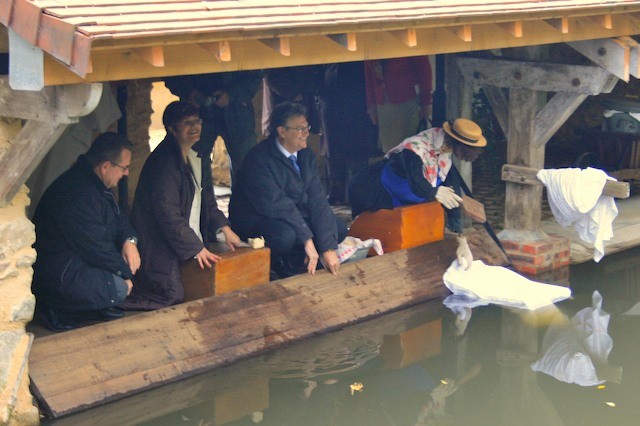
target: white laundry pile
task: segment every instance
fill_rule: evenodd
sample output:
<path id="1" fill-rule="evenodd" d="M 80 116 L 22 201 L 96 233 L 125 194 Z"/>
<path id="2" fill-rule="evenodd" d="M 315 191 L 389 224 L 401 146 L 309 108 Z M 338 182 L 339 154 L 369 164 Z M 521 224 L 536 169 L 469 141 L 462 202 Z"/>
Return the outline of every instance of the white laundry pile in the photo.
<path id="1" fill-rule="evenodd" d="M 546 306 L 565 299 L 571 296 L 570 288 L 532 281 L 510 270 L 500 266 L 493 266 L 485 265 L 481 260 L 475 260 L 469 269 L 464 271 L 455 259 L 443 276 L 444 284 L 456 295 L 462 295 L 467 297 L 466 303 L 476 303 L 476 298 L 496 304 L 533 310 Z M 451 310 L 457 300 L 447 300 L 447 305 Z M 458 299 L 459 302 L 466 299 Z"/>
<path id="2" fill-rule="evenodd" d="M 363 241 L 358 238 L 348 236 L 340 243 L 336 251 L 340 263 L 342 263 L 358 254 L 364 258 L 371 247 L 373 248 L 377 255 L 381 255 L 384 253 L 379 239 L 370 239 Z"/>
<path id="3" fill-rule="evenodd" d="M 530 366 L 533 370 L 545 373 L 561 381 L 569 383 L 575 383 L 582 386 L 591 386 L 603 383 L 605 381 L 598 377 L 595 365 L 606 364 L 614 343 L 608 334 L 609 314 L 602 310 L 602 298 L 598 291 L 594 291 L 592 298 L 592 307 L 583 309 L 574 315 L 570 322 L 564 313 L 549 328 L 545 334 L 542 345 L 542 356 Z"/>
<path id="4" fill-rule="evenodd" d="M 612 223 L 618 213 L 613 197 L 602 195 L 602 190 L 607 180 L 614 180 L 601 170 L 590 168 L 584 169 L 571 168 L 567 169 L 556 169 L 540 170 L 537 175 L 538 179 L 546 186 L 550 207 L 558 223 L 565 227 L 574 224 L 580 238 L 584 241 L 594 245 L 594 261 L 599 262 L 604 255 L 604 242 L 613 237 Z"/>

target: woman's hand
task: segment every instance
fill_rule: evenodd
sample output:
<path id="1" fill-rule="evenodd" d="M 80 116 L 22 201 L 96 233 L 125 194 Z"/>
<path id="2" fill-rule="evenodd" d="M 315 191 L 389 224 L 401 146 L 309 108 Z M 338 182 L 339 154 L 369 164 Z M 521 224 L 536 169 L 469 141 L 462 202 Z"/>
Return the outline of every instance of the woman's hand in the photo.
<path id="1" fill-rule="evenodd" d="M 222 259 L 221 257 L 211 252 L 208 249 L 204 248 L 193 257 L 198 263 L 201 269 L 204 269 L 206 265 L 206 267 L 211 268 L 213 263 L 215 263 Z"/>
<path id="2" fill-rule="evenodd" d="M 462 202 L 462 198 L 456 194 L 453 188 L 442 185 L 443 186 L 438 187 L 435 197 L 437 201 L 441 203 L 445 208 L 450 209 L 457 208 Z"/>
<path id="3" fill-rule="evenodd" d="M 228 226 L 223 226 L 221 230 L 225 237 L 225 240 L 227 245 L 231 251 L 235 251 L 236 247 L 241 245 L 242 242 L 239 236 Z"/>

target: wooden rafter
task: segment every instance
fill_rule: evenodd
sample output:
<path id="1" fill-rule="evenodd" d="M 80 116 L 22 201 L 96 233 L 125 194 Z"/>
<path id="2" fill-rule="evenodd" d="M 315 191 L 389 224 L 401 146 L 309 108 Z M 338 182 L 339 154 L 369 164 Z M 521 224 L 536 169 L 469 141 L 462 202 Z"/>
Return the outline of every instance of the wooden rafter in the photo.
<path id="1" fill-rule="evenodd" d="M 221 42 L 203 43 L 198 44 L 207 51 L 213 54 L 218 62 L 227 62 L 231 61 L 231 50 L 230 45 L 228 41 L 219 41 Z"/>
<path id="2" fill-rule="evenodd" d="M 268 47 L 274 50 L 283 56 L 287 56 L 287 57 L 291 55 L 290 46 L 290 41 L 289 37 L 275 37 L 277 38 L 261 39 L 259 41 Z"/>
<path id="3" fill-rule="evenodd" d="M 458 37 L 466 43 L 472 41 L 472 25 L 458 25 L 460 26 L 445 27 L 445 29 L 449 31 Z"/>
<path id="4" fill-rule="evenodd" d="M 351 32 L 350 33 L 332 34 L 326 36 L 333 41 L 346 49 L 351 52 L 355 52 L 357 49 L 356 37 L 355 33 Z"/>
<path id="5" fill-rule="evenodd" d="M 496 24 L 499 26 L 514 37 L 518 38 L 522 38 L 523 36 L 523 26 L 522 21 L 513 21 L 515 22 L 500 23 Z"/>
<path id="6" fill-rule="evenodd" d="M 568 34 L 569 32 L 569 22 L 568 18 L 551 18 L 553 19 L 549 19 L 543 20 L 547 23 L 559 31 L 563 34 Z"/>
<path id="7" fill-rule="evenodd" d="M 411 28 L 404 30 L 390 31 L 390 34 L 401 40 L 403 43 L 409 47 L 413 47 L 417 46 L 417 34 L 415 28 Z"/>
<path id="8" fill-rule="evenodd" d="M 592 17 L 593 20 L 598 24 L 604 28 L 609 30 L 613 29 L 613 24 L 612 15 L 610 14 L 604 14 L 602 15 L 597 15 Z"/>
<path id="9" fill-rule="evenodd" d="M 133 49 L 134 53 L 146 62 L 155 67 L 164 67 L 165 63 L 164 58 L 164 51 L 162 46 L 151 46 L 149 47 L 145 47 Z"/>

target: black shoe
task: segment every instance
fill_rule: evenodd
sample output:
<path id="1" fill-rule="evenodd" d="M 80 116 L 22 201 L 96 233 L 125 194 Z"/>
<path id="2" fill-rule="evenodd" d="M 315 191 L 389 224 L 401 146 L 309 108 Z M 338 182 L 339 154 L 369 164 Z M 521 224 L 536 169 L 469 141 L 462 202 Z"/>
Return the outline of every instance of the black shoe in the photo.
<path id="1" fill-rule="evenodd" d="M 90 311 L 79 313 L 83 320 L 98 321 L 108 321 L 118 319 L 124 317 L 124 311 L 114 308 L 106 308 L 106 309 Z"/>
<path id="2" fill-rule="evenodd" d="M 62 313 L 57 311 L 52 308 L 44 308 L 41 313 L 41 317 L 43 321 L 46 328 L 52 331 L 56 332 L 65 331 L 77 328 L 78 324 L 70 318 Z"/>

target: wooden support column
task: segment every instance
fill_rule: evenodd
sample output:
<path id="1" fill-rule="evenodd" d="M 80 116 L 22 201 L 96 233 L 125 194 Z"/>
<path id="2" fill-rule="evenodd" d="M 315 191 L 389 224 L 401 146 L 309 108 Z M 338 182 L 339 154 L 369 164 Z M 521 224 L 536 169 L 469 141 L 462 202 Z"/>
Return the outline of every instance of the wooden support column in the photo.
<path id="1" fill-rule="evenodd" d="M 540 168 L 544 168 L 544 146 L 535 145 L 535 121 L 537 106 L 537 98 L 538 92 L 526 89 L 511 89 L 509 97 L 509 105 L 518 107 L 510 109 L 508 124 L 508 134 L 507 161 L 510 164 Z M 541 215 L 542 187 L 520 185 L 512 182 L 507 182 L 506 189 L 505 218 L 505 228 L 520 231 L 527 231 L 539 228 Z"/>

